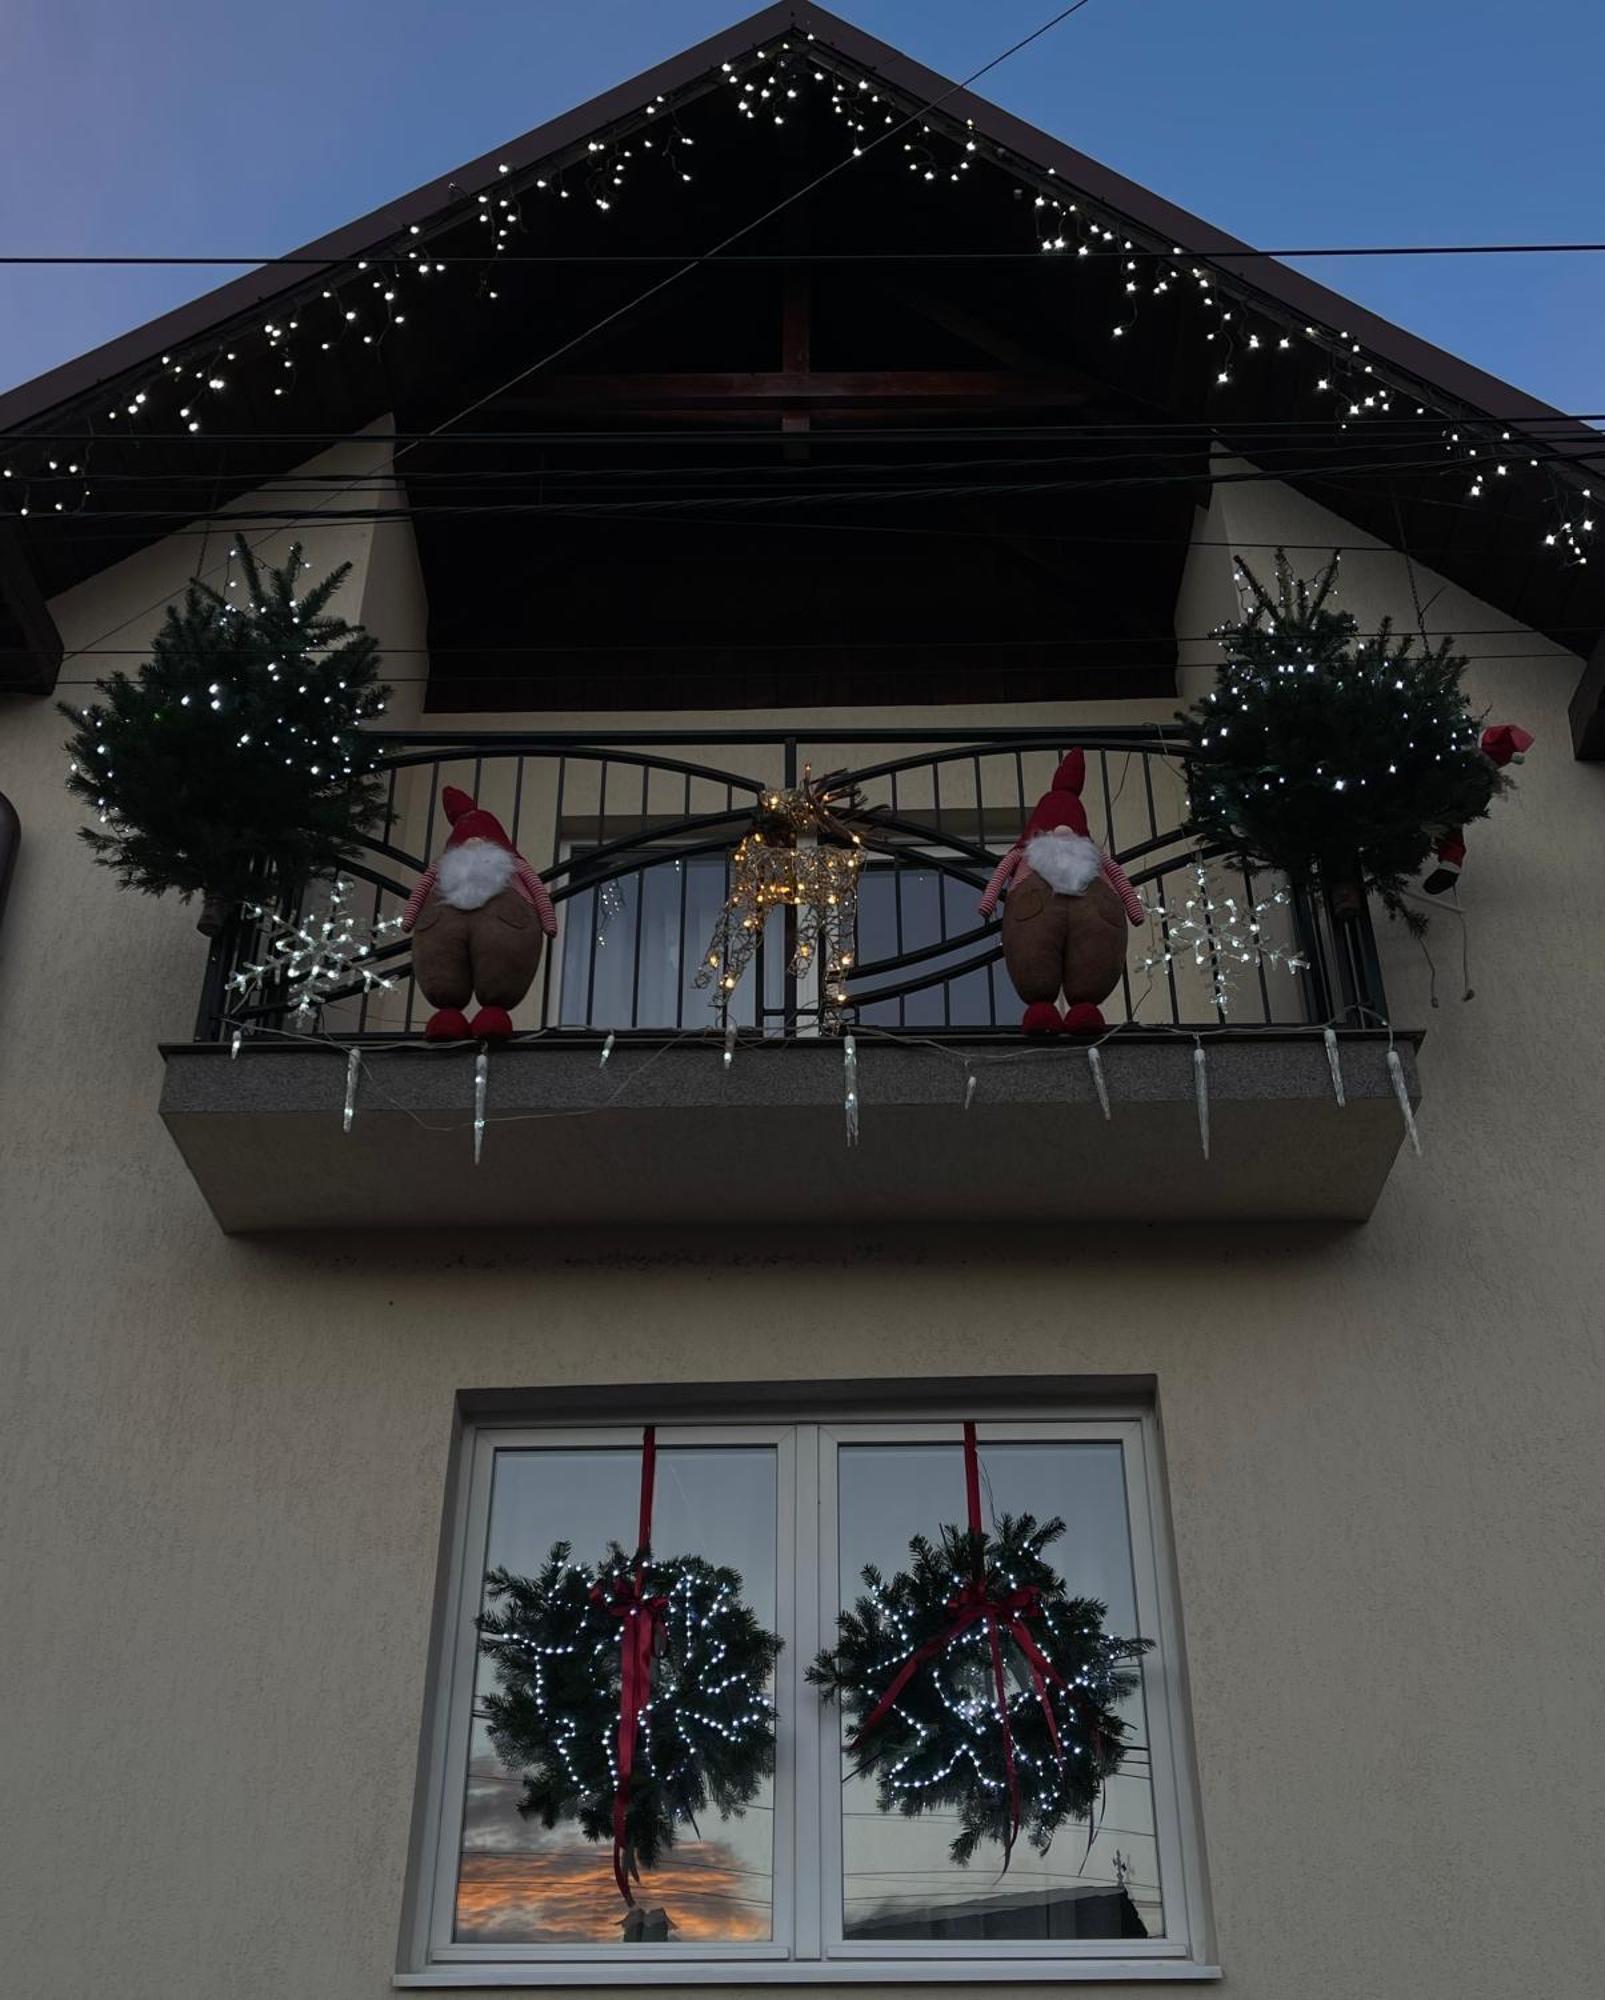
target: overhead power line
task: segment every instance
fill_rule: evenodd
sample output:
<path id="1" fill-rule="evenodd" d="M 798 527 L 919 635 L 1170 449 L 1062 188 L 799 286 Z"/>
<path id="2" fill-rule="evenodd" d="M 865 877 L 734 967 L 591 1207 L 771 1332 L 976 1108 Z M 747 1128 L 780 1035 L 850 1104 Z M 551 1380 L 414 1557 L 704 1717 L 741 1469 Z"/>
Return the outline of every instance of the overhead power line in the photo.
<path id="1" fill-rule="evenodd" d="M 182 443 L 194 453 L 219 444 L 305 445 L 321 451 L 342 444 L 562 445 L 629 444 L 676 446 L 688 443 L 730 445 L 744 448 L 789 440 L 773 426 L 758 428 L 766 416 L 754 411 L 751 427 L 724 425 L 700 429 L 689 423 L 646 429 L 500 429 L 375 433 L 372 429 L 303 431 L 211 431 L 198 436 L 181 431 L 130 428 L 118 433 L 16 428 L 0 432 L 0 448 L 16 444 L 111 445 Z M 1330 415 L 1286 418 L 1113 418 L 1049 424 L 937 424 L 812 431 L 805 442 L 827 447 L 909 443 L 1060 439 L 1155 435 L 1233 442 L 1301 435 L 1333 443 L 1344 414 L 1336 408 Z M 1490 426 L 1520 427 L 1512 446 L 1552 428 L 1605 423 L 1605 411 L 1457 415 L 1424 409 L 1416 412 L 1367 412 L 1355 425 L 1367 434 L 1417 431 L 1441 436 L 1459 426 L 1476 427 L 1480 447 Z"/>
<path id="2" fill-rule="evenodd" d="M 698 258 L 670 272 L 502 382 L 497 388 L 472 400 L 431 430 L 431 437 L 451 430 L 501 395 L 658 296 L 706 259 L 723 254 L 735 243 L 883 144 L 1032 44 L 1089 4 L 1089 0 L 1075 0 L 940 94 L 790 194 L 723 237 Z M 108 637 L 145 613 L 136 610 L 99 637 Z M 421 439 L 394 449 L 392 464 L 417 447 Z"/>
<path id="3" fill-rule="evenodd" d="M 173 507 L 88 509 L 83 517 L 94 522 L 210 522 L 216 528 L 271 521 L 275 529 L 312 523 L 382 521 L 432 518 L 694 512 L 720 508 L 777 511 L 821 504 L 845 505 L 1060 494 L 1067 496 L 1125 490 L 1250 484 L 1323 477 L 1347 480 L 1370 476 L 1453 475 L 1463 479 L 1476 476 L 1477 466 L 1436 454 L 1424 460 L 1390 458 L 1370 462 L 1301 464 L 1227 472 L 1209 470 L 1136 472 L 1094 477 L 964 483 L 821 486 L 786 492 L 637 495 L 613 499 L 488 500 L 381 507 L 329 505 L 320 500 L 305 506 L 233 507 L 194 511 Z M 327 497 L 331 503 L 366 486 L 375 473 L 353 474 Z M 1540 455 L 1538 463 L 1576 467 L 1575 454 L 1549 451 Z M 910 467 L 906 478 L 914 478 L 923 468 Z"/>
<path id="4" fill-rule="evenodd" d="M 672 265 L 692 261 L 758 265 L 892 263 L 1042 263 L 1053 259 L 1040 251 L 896 250 L 699 253 L 695 252 L 507 252 L 452 255 L 430 251 L 430 263 L 478 268 L 492 262 L 499 268 L 511 265 L 604 266 Z M 1087 248 L 1085 259 L 1213 260 L 1504 256 L 1511 255 L 1587 255 L 1605 253 L 1605 241 L 1468 244 L 1380 245 L 1213 248 L 1206 250 L 1143 247 Z M 260 256 L 240 254 L 40 253 L 0 253 L 0 267 L 220 267 L 329 269 L 352 260 L 300 253 Z M 382 250 L 365 253 L 372 264 L 391 261 Z"/>

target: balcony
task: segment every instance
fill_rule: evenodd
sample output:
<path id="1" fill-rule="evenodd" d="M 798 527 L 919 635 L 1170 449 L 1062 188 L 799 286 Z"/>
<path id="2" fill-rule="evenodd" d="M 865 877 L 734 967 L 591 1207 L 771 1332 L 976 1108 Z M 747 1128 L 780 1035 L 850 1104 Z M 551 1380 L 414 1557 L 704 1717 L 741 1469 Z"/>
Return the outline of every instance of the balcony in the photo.
<path id="1" fill-rule="evenodd" d="M 162 1115 L 221 1225 L 230 1231 L 611 1223 L 1084 1220 L 1364 1219 L 1406 1134 L 1397 1087 L 1416 1102 L 1415 1036 L 1390 1029 L 1370 920 L 1196 853 L 1185 830 L 1185 778 L 1164 728 L 1075 731 L 1086 751 L 1088 820 L 1155 912 L 1147 931 L 1133 929 L 1123 983 L 1105 1006 L 1107 1038 L 1023 1039 L 995 925 L 976 916 L 979 893 L 1046 785 L 1069 739 L 1049 730 L 398 736 L 387 754 L 390 824 L 346 872 L 365 923 L 394 918 L 448 829 L 439 799 L 454 784 L 493 810 L 550 886 L 560 925 L 510 1042 L 490 1048 L 481 1083 L 475 1046 L 427 1043 L 406 940 L 391 934 L 372 959 L 387 987 L 343 990 L 299 1014 L 280 984 L 241 986 L 269 933 L 245 917 L 211 949 L 194 1041 L 166 1047 Z M 862 803 L 858 942 L 837 1034 L 813 970 L 791 971 L 795 914 L 772 911 L 742 983 L 716 1005 L 695 981 L 730 881 L 728 857 L 766 790 L 797 784 L 808 770 L 847 774 Z M 1199 862 L 1216 897 L 1258 912 L 1265 946 L 1283 960 L 1235 959 L 1223 1006 L 1210 953 L 1195 962 Z M 293 899 L 264 890 L 265 907 L 317 913 L 323 888 Z"/>

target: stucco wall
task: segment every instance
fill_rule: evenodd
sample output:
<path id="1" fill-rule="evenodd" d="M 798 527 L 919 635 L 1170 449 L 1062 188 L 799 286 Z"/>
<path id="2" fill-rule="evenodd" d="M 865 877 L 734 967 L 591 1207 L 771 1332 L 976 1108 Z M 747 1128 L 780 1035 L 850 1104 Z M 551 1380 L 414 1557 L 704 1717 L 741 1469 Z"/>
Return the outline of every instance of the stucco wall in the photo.
<path id="1" fill-rule="evenodd" d="M 586 1238 L 224 1239 L 157 1121 L 158 1041 L 188 1034 L 202 959 L 191 912 L 120 893 L 75 842 L 55 713 L 18 701 L 0 716 L 0 780 L 27 827 L 0 964 L 0 1479 L 3 1501 L 0 1985 L 30 2000 L 381 2000 L 395 1955 L 452 1401 L 461 1386 L 991 1372 L 1153 1374 L 1164 1430 L 1220 1961 L 1242 2000 L 1500 2000 L 1594 1995 L 1604 1952 L 1596 1883 L 1602 1842 L 1602 1280 L 1600 959 L 1605 883 L 1605 772 L 1571 762 L 1564 715 L 1577 664 L 1528 636 L 1525 660 L 1478 663 L 1474 695 L 1539 736 L 1516 793 L 1474 837 L 1465 881 L 1476 1001 L 1460 1006 L 1454 923 L 1436 927 L 1443 1008 L 1428 1012 L 1420 957 L 1389 944 L 1397 1016 L 1426 1026 L 1422 1160 L 1404 1157 L 1363 1230 L 1101 1231 L 1084 1242 L 844 1234 L 800 1244 L 710 1234 L 669 1244 L 639 1236 L 626 1199 Z M 169 590 L 194 555 L 167 548 L 57 603 L 70 648 Z M 1207 515 L 1248 539 L 1324 540 L 1340 529 L 1293 496 L 1250 487 Z M 1378 559 L 1349 585 L 1357 611 L 1410 599 Z M 1432 622 L 1476 630 L 1510 622 L 1446 589 Z"/>

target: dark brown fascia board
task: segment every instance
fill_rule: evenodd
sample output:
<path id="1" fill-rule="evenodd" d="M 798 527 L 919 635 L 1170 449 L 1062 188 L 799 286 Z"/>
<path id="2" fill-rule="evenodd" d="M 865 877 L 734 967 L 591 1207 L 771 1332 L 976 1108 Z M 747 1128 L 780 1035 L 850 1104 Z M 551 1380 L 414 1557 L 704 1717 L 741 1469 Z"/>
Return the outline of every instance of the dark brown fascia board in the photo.
<path id="1" fill-rule="evenodd" d="M 655 95 L 680 92 L 773 37 L 795 30 L 809 35 L 915 102 L 934 104 L 959 124 L 968 119 L 1027 166 L 1044 170 L 1153 236 L 1211 263 L 1305 321 L 1347 330 L 1369 352 L 1469 410 L 1513 421 L 1541 420 L 1549 446 L 1594 455 L 1605 477 L 1605 448 L 1597 431 L 1355 304 L 1286 266 L 1253 255 L 1251 247 L 949 80 L 821 7 L 782 0 L 539 127 L 290 254 L 335 265 L 349 262 L 496 181 L 503 160 L 524 167 L 583 140 L 601 126 L 637 111 Z M 0 431 L 15 428 L 92 392 L 97 386 L 317 278 L 317 262 L 254 271 L 0 396 Z"/>
<path id="2" fill-rule="evenodd" d="M 0 519 L 0 598 L 16 620 L 24 643 L 19 647 L 0 647 L 0 692 L 41 695 L 53 692 L 63 659 L 63 642 L 12 521 Z"/>

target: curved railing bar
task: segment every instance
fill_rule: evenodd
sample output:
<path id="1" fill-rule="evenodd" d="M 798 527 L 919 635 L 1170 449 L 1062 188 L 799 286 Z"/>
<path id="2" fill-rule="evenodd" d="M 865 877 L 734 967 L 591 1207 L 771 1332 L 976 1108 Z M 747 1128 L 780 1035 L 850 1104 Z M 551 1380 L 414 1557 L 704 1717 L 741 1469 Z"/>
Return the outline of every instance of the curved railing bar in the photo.
<path id="1" fill-rule="evenodd" d="M 644 843 L 711 827 L 750 821 L 752 813 L 742 806 L 719 813 L 665 821 L 650 829 L 643 829 L 631 835 L 589 848 L 585 853 L 552 863 L 542 874 L 548 884 L 582 864 L 588 867 L 595 860 L 640 849 Z M 577 893 L 578 889 L 684 857 L 689 854 L 713 851 L 726 845 L 721 841 L 710 841 L 691 846 L 678 846 L 647 862 L 639 862 L 633 867 L 610 872 L 603 870 L 587 875 L 582 883 L 570 886 L 563 894 Z M 554 901 L 561 898 L 554 891 Z"/>
<path id="2" fill-rule="evenodd" d="M 508 747 L 493 750 L 456 748 L 448 743 L 433 749 L 380 757 L 375 768 L 387 771 L 455 761 L 493 762 L 508 757 L 549 757 L 640 767 L 644 766 L 731 787 L 756 797 L 773 788 L 773 783 L 679 759 L 662 757 L 621 747 L 595 747 L 590 741 L 555 748 L 550 740 L 528 739 L 521 745 L 517 739 L 503 739 Z"/>
<path id="3" fill-rule="evenodd" d="M 1042 750 L 1057 746 L 1076 747 L 1079 738 L 1089 732 L 1072 729 L 1035 736 L 1008 737 L 995 741 L 976 740 L 937 752 L 928 751 L 903 758 L 828 775 L 842 784 L 863 782 L 931 765 L 974 761 L 976 757 Z M 1176 753 L 1154 739 L 1118 738 L 1097 741 L 1095 747 L 1103 753 L 1174 757 Z M 975 808 L 955 806 L 950 810 L 965 811 Z"/>
<path id="4" fill-rule="evenodd" d="M 609 764 L 714 784 L 742 801 L 718 810 L 661 819 L 547 865 L 554 904 L 683 860 L 728 851 L 728 830 L 750 818 L 751 804 L 776 783 L 656 751 L 658 742 L 749 742 L 775 755 L 826 742 L 908 741 L 915 731 L 749 731 L 633 733 L 615 743 L 595 733 L 573 736 L 403 738 L 379 760 L 383 771 L 435 767 L 458 761 L 483 763 L 542 758 Z M 1083 729 L 920 731 L 921 750 L 832 775 L 843 787 L 961 764 L 976 767 L 976 800 L 932 805 L 930 817 L 905 807 L 867 806 L 857 821 L 866 852 L 981 891 L 1000 857 L 990 847 L 942 823 L 988 812 L 980 758 L 1083 744 L 1113 755 L 1183 759 L 1187 744 L 1160 724 L 1132 731 Z M 996 920 L 854 968 L 849 981 L 849 1007 L 859 1010 L 948 986 L 974 973 L 988 972 L 1004 956 Z M 1157 882 L 1197 862 L 1230 857 L 1222 843 L 1199 844 L 1182 821 L 1116 852 L 1136 886 Z M 384 864 L 418 873 L 428 864 L 380 836 L 363 838 L 360 858 L 342 862 L 341 872 L 403 902 L 410 891 Z M 395 980 L 411 977 L 409 938 L 375 946 L 370 962 Z M 285 1015 L 283 999 L 222 1010 L 229 1021 L 253 1022 Z M 326 1006 L 359 998 L 369 989 L 354 981 L 325 997 Z M 860 983 L 915 968 L 929 969 L 866 990 Z M 760 1017 L 789 1012 L 795 1000 L 776 1010 L 760 998 Z"/>
<path id="5" fill-rule="evenodd" d="M 901 998 L 937 985 L 949 983 L 973 971 L 983 970 L 1002 959 L 1001 941 L 988 952 L 950 968 L 944 968 L 939 975 L 933 975 L 865 993 L 849 993 L 848 1005 L 856 1009 L 883 1001 Z"/>

